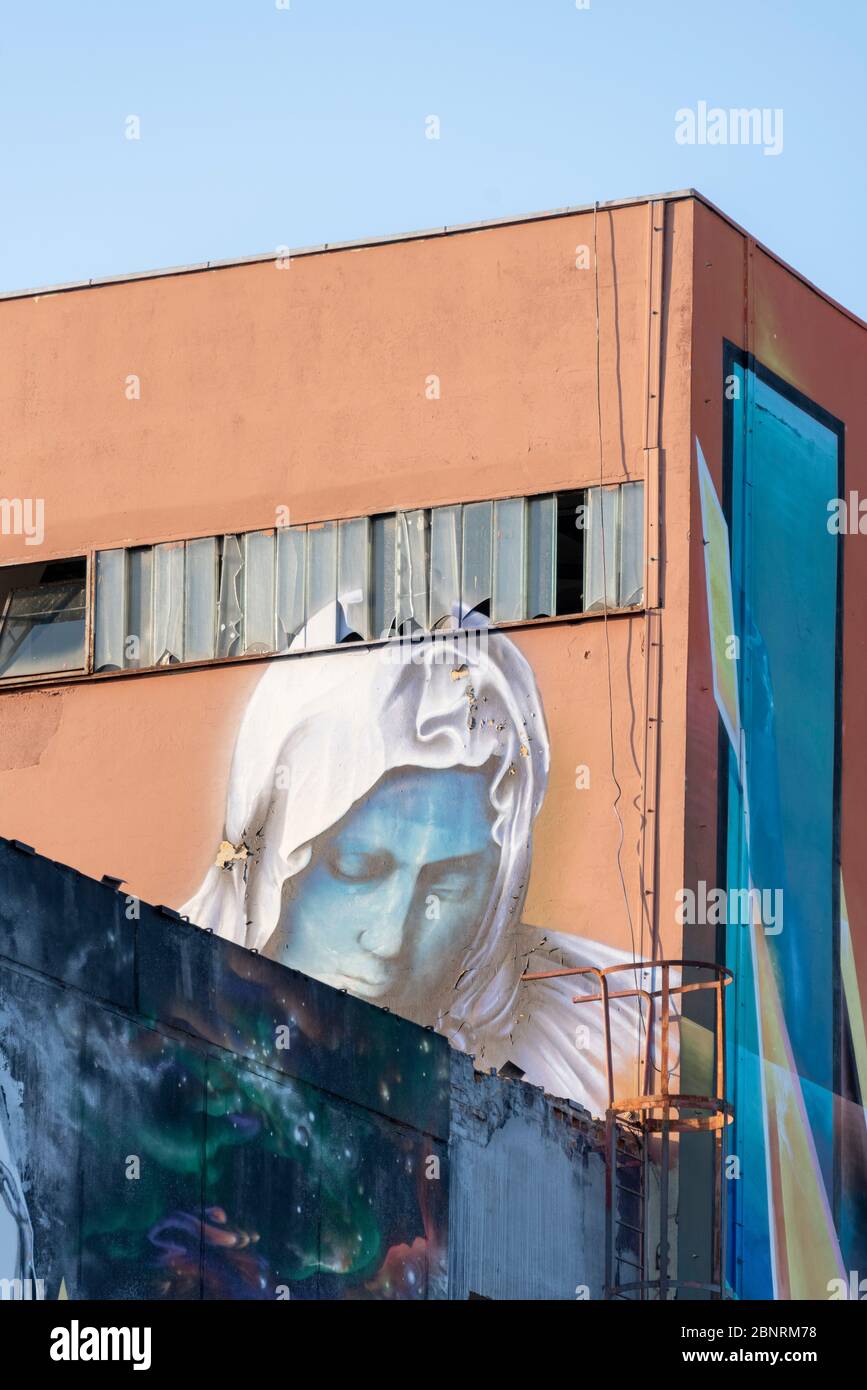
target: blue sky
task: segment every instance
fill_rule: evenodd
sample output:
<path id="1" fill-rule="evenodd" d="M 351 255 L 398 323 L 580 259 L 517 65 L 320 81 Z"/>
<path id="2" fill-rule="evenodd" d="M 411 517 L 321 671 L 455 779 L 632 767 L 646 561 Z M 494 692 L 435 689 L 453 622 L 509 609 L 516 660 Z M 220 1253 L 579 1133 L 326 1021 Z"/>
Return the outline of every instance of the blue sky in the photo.
<path id="1" fill-rule="evenodd" d="M 0 289 L 7 290 L 388 233 L 695 186 L 831 295 L 867 317 L 866 161 L 867 6 L 851 0 L 591 0 L 587 10 L 564 0 L 290 0 L 210 0 L 43 0 L 6 8 L 0 38 Z M 760 146 L 677 144 L 675 111 L 707 106 L 783 109 L 783 150 L 769 157 Z M 439 117 L 440 139 L 426 139 L 426 117 Z M 125 138 L 130 115 L 140 119 L 140 140 Z"/>

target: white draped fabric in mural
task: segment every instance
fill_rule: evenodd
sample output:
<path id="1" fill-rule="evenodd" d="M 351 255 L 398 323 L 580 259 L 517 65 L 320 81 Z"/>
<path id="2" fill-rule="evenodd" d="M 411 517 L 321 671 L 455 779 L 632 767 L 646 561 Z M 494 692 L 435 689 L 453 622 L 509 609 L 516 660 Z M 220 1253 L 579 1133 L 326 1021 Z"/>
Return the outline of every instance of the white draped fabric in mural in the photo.
<path id="1" fill-rule="evenodd" d="M 573 994 L 594 990 L 593 978 L 521 983 L 524 969 L 622 964 L 626 957 L 599 941 L 535 929 L 522 921 L 531 865 L 533 824 L 545 797 L 551 752 L 544 714 L 532 669 L 514 644 L 502 633 L 483 630 L 442 634 L 434 638 L 278 660 L 269 665 L 248 703 L 238 735 L 229 780 L 224 836 L 235 857 L 211 867 L 198 892 L 181 910 L 196 924 L 263 952 L 279 925 L 286 884 L 310 864 L 314 845 L 394 769 L 485 769 L 499 861 L 493 886 L 471 943 L 460 959 L 447 962 L 454 988 L 449 1008 L 432 1016 L 429 994 L 402 990 L 402 1011 L 421 1023 L 434 1025 L 485 1068 L 513 1061 L 531 1081 L 604 1115 L 607 1101 L 600 1006 L 572 1004 Z M 612 1005 L 614 1068 L 633 1094 L 637 1054 L 643 1029 L 637 1008 L 629 1001 Z M 631 988 L 638 983 L 632 973 L 617 976 L 613 988 Z M 308 649 L 316 645 L 315 619 L 302 637 Z M 337 966 L 328 981 L 340 983 Z M 321 618 L 330 629 L 333 614 Z"/>

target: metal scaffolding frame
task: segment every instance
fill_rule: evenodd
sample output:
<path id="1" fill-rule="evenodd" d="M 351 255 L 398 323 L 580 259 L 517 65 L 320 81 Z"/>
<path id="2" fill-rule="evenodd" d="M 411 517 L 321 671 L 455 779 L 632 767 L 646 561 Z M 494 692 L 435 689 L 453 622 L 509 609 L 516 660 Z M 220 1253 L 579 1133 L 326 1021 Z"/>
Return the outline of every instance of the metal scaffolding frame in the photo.
<path id="1" fill-rule="evenodd" d="M 565 976 L 595 976 L 599 992 L 573 996 L 573 1004 L 601 1003 L 608 1093 L 606 1120 L 606 1208 L 605 1297 L 667 1300 L 672 1292 L 688 1289 L 725 1299 L 725 1134 L 734 1114 L 725 1097 L 726 1082 L 724 989 L 732 982 L 732 972 L 722 965 L 702 961 L 665 959 L 629 962 L 603 968 L 588 966 L 524 973 L 525 982 Z M 711 1281 L 674 1279 L 669 1276 L 669 1225 L 672 1166 L 671 1135 L 702 1131 L 714 1135 Z M 671 1000 L 676 996 L 711 990 L 715 993 L 713 1037 L 715 1094 L 688 1094 L 670 1091 Z M 616 1240 L 619 1190 L 617 1140 L 619 1126 L 632 1130 L 640 1141 L 642 1158 L 638 1189 L 641 1278 L 621 1283 Z M 617 1097 L 613 1062 L 610 1008 L 612 1000 L 637 999 L 646 1042 L 643 1066 L 639 1041 L 637 1094 Z M 648 1210 L 646 1171 L 649 1138 L 659 1135 L 659 1244 L 658 1273 L 650 1275 L 646 1261 Z M 660 974 L 660 988 L 610 989 L 608 976 L 626 972 Z M 654 1003 L 660 999 L 658 1058 L 654 1058 L 655 1044 Z M 684 972 L 710 972 L 713 978 L 683 981 Z M 680 983 L 671 984 L 671 972 L 676 971 Z M 655 1075 L 659 1076 L 659 1089 L 655 1089 Z"/>

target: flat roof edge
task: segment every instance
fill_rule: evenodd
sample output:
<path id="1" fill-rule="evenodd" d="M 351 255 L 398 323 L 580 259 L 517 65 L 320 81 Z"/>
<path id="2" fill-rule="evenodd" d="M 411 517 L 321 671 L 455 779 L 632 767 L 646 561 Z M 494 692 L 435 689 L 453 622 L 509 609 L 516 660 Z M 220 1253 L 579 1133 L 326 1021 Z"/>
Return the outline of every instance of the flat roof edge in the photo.
<path id="1" fill-rule="evenodd" d="M 809 289 L 860 327 L 867 329 L 867 321 L 822 289 L 796 268 L 755 237 L 729 214 L 697 189 L 686 188 L 667 192 L 581 204 L 523 214 L 434 227 L 406 232 L 291 248 L 281 246 L 272 251 L 246 257 L 234 257 L 31 288 L 0 292 L 0 302 L 60 294 L 83 290 L 265 263 L 281 258 L 292 259 L 469 233 L 590 213 L 595 209 L 610 210 L 661 201 L 670 202 L 694 200 L 708 208 Z"/>
<path id="2" fill-rule="evenodd" d="M 704 195 L 694 190 L 690 196 L 728 224 L 743 237 L 753 242 L 756 248 L 803 284 L 808 289 L 814 293 L 861 328 L 867 329 L 867 321 L 822 289 L 796 268 L 782 257 L 756 238 L 730 215 Z"/>
<path id="3" fill-rule="evenodd" d="M 570 206 L 536 212 L 457 224 L 449 224 L 407 232 L 320 244 L 296 248 L 280 247 L 268 252 L 246 257 L 236 257 L 94 278 L 51 285 L 0 292 L 0 301 L 29 298 L 107 286 L 269 262 L 284 257 L 290 259 L 440 237 L 589 213 L 597 206 L 601 211 L 661 201 L 675 201 L 694 198 L 707 202 L 695 189 L 684 189 L 670 192 Z"/>

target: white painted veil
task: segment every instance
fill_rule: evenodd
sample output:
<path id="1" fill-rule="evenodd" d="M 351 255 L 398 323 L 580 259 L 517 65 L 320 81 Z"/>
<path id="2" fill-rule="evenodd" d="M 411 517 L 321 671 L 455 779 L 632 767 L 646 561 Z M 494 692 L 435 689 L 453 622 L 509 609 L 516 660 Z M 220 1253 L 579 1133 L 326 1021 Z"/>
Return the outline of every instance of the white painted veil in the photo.
<path id="1" fill-rule="evenodd" d="M 445 1031 L 469 1035 L 497 1026 L 513 1006 L 516 966 L 508 941 L 520 922 L 527 889 L 532 824 L 545 794 L 549 764 L 548 734 L 533 674 L 524 657 L 504 634 L 485 629 L 452 632 L 375 647 L 344 647 L 321 654 L 299 655 L 270 662 L 243 715 L 231 766 L 223 837 L 240 857 L 210 869 L 200 889 L 181 910 L 195 923 L 250 948 L 263 950 L 279 922 L 285 882 L 310 863 L 313 842 L 332 827 L 390 771 L 399 768 L 494 768 L 488 796 L 495 813 L 492 835 L 501 850 L 495 884 L 473 942 L 454 977 L 460 980 Z M 305 644 L 316 642 L 312 623 Z"/>
<path id="2" fill-rule="evenodd" d="M 281 917 L 284 884 L 310 864 L 314 841 L 329 830 L 391 770 L 404 767 L 440 769 L 493 767 L 488 796 L 496 814 L 491 833 L 501 852 L 495 882 L 471 945 L 453 967 L 454 1001 L 443 1016 L 414 1020 L 437 1025 L 457 1048 L 476 1055 L 478 1065 L 498 1067 L 513 1060 L 531 1082 L 581 1102 L 597 1116 L 606 1113 L 607 1093 L 600 1011 L 596 1005 L 574 1006 L 572 996 L 596 989 L 595 980 L 569 977 L 522 985 L 523 969 L 622 964 L 628 958 L 608 945 L 568 934 L 541 931 L 522 923 L 530 869 L 532 828 L 546 791 L 551 755 L 542 705 L 531 668 L 514 643 L 501 631 L 470 629 L 372 647 L 347 647 L 275 660 L 268 665 L 245 710 L 231 763 L 223 837 L 234 855 L 223 868 L 214 863 L 197 893 L 180 909 L 196 924 L 250 948 L 264 950 Z M 613 1059 L 618 1078 L 633 1072 L 643 1029 L 636 1004 L 624 1000 L 612 1006 Z M 315 618 L 301 639 L 307 647 L 318 645 Z M 575 1040 L 579 1023 L 589 1028 L 589 1043 L 579 1049 Z M 638 982 L 618 974 L 616 989 Z"/>

